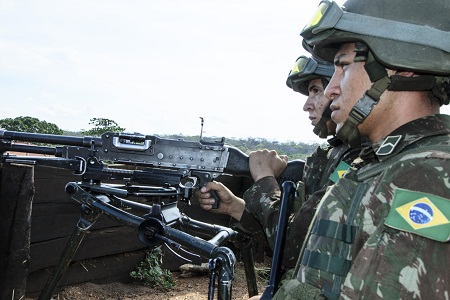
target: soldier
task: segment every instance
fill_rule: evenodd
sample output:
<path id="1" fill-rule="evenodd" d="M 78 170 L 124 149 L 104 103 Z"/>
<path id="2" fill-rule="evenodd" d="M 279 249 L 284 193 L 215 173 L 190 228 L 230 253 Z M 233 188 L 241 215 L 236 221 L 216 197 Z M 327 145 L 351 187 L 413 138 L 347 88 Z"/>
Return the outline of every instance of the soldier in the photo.
<path id="1" fill-rule="evenodd" d="M 241 223 L 232 224 L 238 230 L 251 235 L 255 239 L 263 243 L 267 243 L 273 249 L 276 237 L 276 227 L 268 227 L 266 223 L 278 218 L 278 212 L 279 202 L 272 203 L 274 197 L 279 198 L 280 190 L 275 178 L 280 175 L 286 166 L 287 157 L 277 155 L 275 151 L 262 150 L 250 153 L 250 167 L 255 183 L 244 195 L 244 200 L 235 196 L 224 186 L 220 183 L 214 182 L 207 185 L 198 196 L 201 207 L 207 210 L 211 209 L 211 198 L 208 192 L 211 188 L 218 193 L 221 203 L 217 212 L 229 214 Z M 359 150 L 351 149 L 333 136 L 328 141 L 328 147 L 318 147 L 312 156 L 307 159 L 303 176 L 304 190 L 299 189 L 300 198 L 296 199 L 297 207 L 289 223 L 283 258 L 283 265 L 289 268 L 294 266 L 299 254 L 302 243 L 315 211 L 316 205 L 323 195 L 327 186 L 333 183 L 337 178 L 338 170 L 346 170 L 355 157 L 359 154 Z M 324 95 L 324 90 L 334 72 L 334 66 L 326 62 L 300 55 L 288 76 L 286 84 L 295 91 L 309 97 L 304 105 L 303 110 L 308 112 L 315 133 L 324 138 L 334 134 L 336 126 L 330 119 L 331 111 L 329 107 L 330 102 Z M 264 220 L 262 223 L 245 208 L 245 202 L 257 202 L 249 199 L 256 199 L 260 202 L 267 202 L 272 208 L 271 220 Z M 273 174 L 260 173 L 257 169 L 261 166 L 273 164 L 272 159 L 282 164 Z"/>
<path id="2" fill-rule="evenodd" d="M 325 92 L 331 100 L 332 118 L 337 124 L 337 136 L 353 146 L 358 144 L 361 136 L 367 136 L 372 144 L 361 152 L 361 169 L 351 169 L 329 189 L 319 204 L 292 278 L 283 281 L 273 299 L 448 299 L 450 292 L 449 262 L 450 258 L 450 116 L 439 114 L 441 105 L 448 104 L 450 97 L 450 23 L 448 19 L 450 4 L 449 0 L 348 0 L 342 9 L 336 2 L 322 1 L 311 22 L 301 32 L 305 46 L 315 56 L 334 63 L 336 70 Z M 264 220 L 269 208 L 259 205 L 246 204 Z"/>
<path id="3" fill-rule="evenodd" d="M 336 125 L 331 119 L 331 111 L 330 107 L 331 101 L 325 97 L 324 90 L 328 84 L 330 79 L 334 72 L 334 66 L 330 63 L 313 58 L 308 58 L 304 56 L 300 56 L 289 75 L 286 84 L 295 91 L 300 93 L 308 97 L 302 109 L 309 113 L 309 119 L 314 127 L 313 132 L 322 138 L 332 137 L 327 140 L 328 146 L 319 146 L 313 154 L 307 158 L 303 180 L 305 186 L 306 200 L 318 190 L 321 189 L 329 183 L 330 177 L 340 162 L 344 159 L 347 164 L 342 164 L 340 169 L 344 168 L 348 170 L 348 164 L 350 164 L 357 155 L 358 151 L 353 151 L 350 155 L 348 146 L 334 136 Z M 252 152 L 253 160 L 257 154 Z"/>

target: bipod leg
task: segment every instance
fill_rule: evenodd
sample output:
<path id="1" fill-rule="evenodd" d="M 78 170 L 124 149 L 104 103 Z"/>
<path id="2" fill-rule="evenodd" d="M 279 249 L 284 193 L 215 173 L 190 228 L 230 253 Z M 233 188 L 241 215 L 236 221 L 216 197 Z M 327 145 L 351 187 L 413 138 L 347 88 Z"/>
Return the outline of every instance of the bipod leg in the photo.
<path id="1" fill-rule="evenodd" d="M 58 264 L 54 268 L 44 287 L 44 288 L 39 297 L 38 300 L 49 300 L 61 280 L 74 256 L 86 233 L 88 229 L 92 226 L 99 217 L 100 213 L 93 211 L 88 207 L 82 204 L 81 209 L 81 215 L 76 227 L 71 236 L 60 258 Z"/>
<path id="2" fill-rule="evenodd" d="M 249 298 L 258 294 L 258 289 L 256 279 L 256 274 L 254 264 L 254 259 L 251 244 L 252 240 L 250 238 L 248 241 L 248 245 L 241 247 L 241 253 L 244 265 L 244 269 L 246 278 L 248 292 Z"/>

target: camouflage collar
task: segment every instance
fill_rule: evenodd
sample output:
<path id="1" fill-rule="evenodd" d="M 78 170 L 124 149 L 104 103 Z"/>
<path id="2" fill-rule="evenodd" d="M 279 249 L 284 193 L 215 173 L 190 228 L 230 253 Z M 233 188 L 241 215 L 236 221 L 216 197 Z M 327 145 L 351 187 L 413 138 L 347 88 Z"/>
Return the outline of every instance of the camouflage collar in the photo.
<path id="1" fill-rule="evenodd" d="M 405 124 L 393 131 L 389 136 L 378 142 L 372 144 L 373 151 L 380 162 L 385 160 L 390 157 L 395 155 L 411 146 L 422 139 L 426 145 L 426 138 L 450 133 L 450 116 L 441 114 L 436 115 L 428 116 L 423 118 L 417 119 Z"/>

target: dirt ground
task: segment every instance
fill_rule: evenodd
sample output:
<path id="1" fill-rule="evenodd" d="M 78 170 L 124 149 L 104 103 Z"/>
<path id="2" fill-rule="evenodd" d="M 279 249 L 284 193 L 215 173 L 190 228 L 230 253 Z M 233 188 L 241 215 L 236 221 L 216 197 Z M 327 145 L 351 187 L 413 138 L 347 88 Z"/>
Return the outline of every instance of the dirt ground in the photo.
<path id="1" fill-rule="evenodd" d="M 176 286 L 166 292 L 153 289 L 144 286 L 138 283 L 131 283 L 127 284 L 121 283 L 114 283 L 102 285 L 87 283 L 81 285 L 68 287 L 57 294 L 54 300 L 104 300 L 108 299 L 125 300 L 189 300 L 200 299 L 198 300 L 208 299 L 209 274 L 203 274 L 193 277 L 181 277 L 179 272 L 171 272 L 176 283 Z M 237 263 L 235 269 L 235 278 L 232 285 L 232 299 L 240 300 L 249 298 L 244 268 L 242 263 Z M 257 271 L 258 292 L 262 293 L 267 283 L 267 279 L 264 271 L 268 268 L 267 263 L 256 263 L 255 268 Z M 217 288 L 215 288 L 215 294 L 214 299 L 217 299 Z"/>

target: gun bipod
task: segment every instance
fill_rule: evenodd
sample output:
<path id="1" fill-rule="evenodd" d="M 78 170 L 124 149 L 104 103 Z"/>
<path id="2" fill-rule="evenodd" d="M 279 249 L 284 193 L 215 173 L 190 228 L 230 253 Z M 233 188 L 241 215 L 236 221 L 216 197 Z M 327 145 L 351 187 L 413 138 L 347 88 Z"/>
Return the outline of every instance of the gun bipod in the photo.
<path id="1" fill-rule="evenodd" d="M 191 255 L 192 260 L 185 260 L 200 264 L 199 255 L 213 262 L 214 267 L 211 271 L 212 275 L 211 280 L 215 280 L 216 274 L 218 278 L 218 300 L 230 300 L 232 284 L 236 259 L 234 254 L 229 248 L 221 246 L 227 242 L 238 240 L 240 235 L 232 229 L 226 227 L 204 223 L 181 215 L 176 202 L 165 204 L 158 204 L 148 205 L 118 198 L 114 195 L 99 194 L 92 191 L 86 191 L 80 183 L 71 182 L 66 185 L 66 192 L 76 201 L 82 205 L 81 215 L 76 227 L 69 240 L 58 263 L 54 268 L 38 300 L 49 300 L 58 285 L 71 262 L 88 229 L 92 226 L 102 213 L 118 223 L 137 229 L 141 242 L 149 247 L 155 247 L 162 243 L 173 252 L 170 246 L 175 247 L 186 255 Z M 208 241 L 185 232 L 179 227 L 187 228 L 208 234 L 213 237 Z M 123 206 L 126 200 L 126 206 L 133 205 L 136 210 L 146 213 L 142 217 L 123 210 L 115 205 Z M 208 295 L 213 294 L 214 282 L 211 282 Z M 192 252 L 185 251 L 183 247 Z"/>

